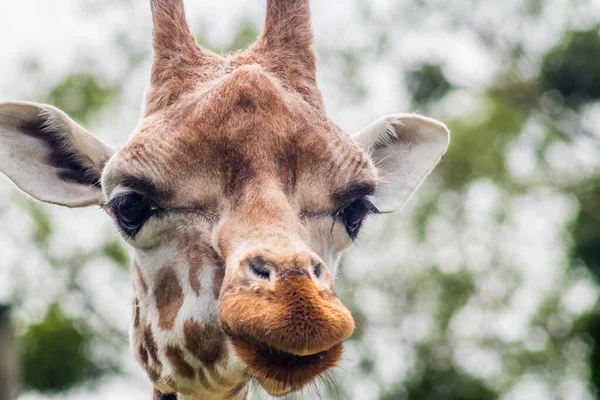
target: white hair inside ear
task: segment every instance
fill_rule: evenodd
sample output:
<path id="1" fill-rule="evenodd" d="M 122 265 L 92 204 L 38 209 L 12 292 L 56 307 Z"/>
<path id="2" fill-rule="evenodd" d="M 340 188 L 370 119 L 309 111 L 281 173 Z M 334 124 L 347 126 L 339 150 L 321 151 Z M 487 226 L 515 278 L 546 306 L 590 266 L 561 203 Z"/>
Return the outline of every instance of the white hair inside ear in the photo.
<path id="1" fill-rule="evenodd" d="M 378 169 L 381 182 L 376 193 L 373 197 L 373 203 L 381 213 L 393 212 L 401 208 L 437 164 L 449 146 L 449 132 L 446 126 L 439 121 L 414 114 L 397 114 L 380 118 L 353 136 L 358 145 L 367 152 Z"/>

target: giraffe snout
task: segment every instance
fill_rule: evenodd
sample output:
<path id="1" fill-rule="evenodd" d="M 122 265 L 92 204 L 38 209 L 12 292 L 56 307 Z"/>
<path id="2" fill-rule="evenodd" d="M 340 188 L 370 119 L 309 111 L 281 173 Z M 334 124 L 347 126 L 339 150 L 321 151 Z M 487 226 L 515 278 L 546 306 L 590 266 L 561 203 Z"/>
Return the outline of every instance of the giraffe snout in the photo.
<path id="1" fill-rule="evenodd" d="M 351 335 L 354 329 L 354 322 L 350 312 L 335 295 L 331 276 L 327 268 L 319 258 L 308 252 L 290 257 L 276 257 L 271 253 L 254 254 L 240 258 L 236 273 L 229 274 L 223 286 L 220 299 L 220 316 L 221 326 L 232 341 L 237 354 L 259 381 L 265 381 L 265 387 L 272 385 L 290 388 L 305 384 L 337 364 L 342 354 L 342 342 Z"/>
<path id="2" fill-rule="evenodd" d="M 262 256 L 251 256 L 242 260 L 240 268 L 250 282 L 270 288 L 274 290 L 276 282 L 294 277 L 303 277 L 313 281 L 319 290 L 331 290 L 333 283 L 332 278 L 321 260 L 314 256 L 298 257 L 290 261 L 279 262 L 275 260 Z"/>
<path id="3" fill-rule="evenodd" d="M 231 274 L 224 286 L 220 301 L 220 311 L 222 323 L 233 335 L 248 335 L 265 342 L 283 351 L 302 356 L 314 354 L 326 350 L 343 341 L 352 333 L 354 326 L 351 314 L 334 293 L 332 276 L 319 257 L 310 252 L 296 253 L 286 258 L 271 250 L 253 253 L 240 259 L 236 274 Z M 245 305 L 249 307 L 246 312 Z"/>

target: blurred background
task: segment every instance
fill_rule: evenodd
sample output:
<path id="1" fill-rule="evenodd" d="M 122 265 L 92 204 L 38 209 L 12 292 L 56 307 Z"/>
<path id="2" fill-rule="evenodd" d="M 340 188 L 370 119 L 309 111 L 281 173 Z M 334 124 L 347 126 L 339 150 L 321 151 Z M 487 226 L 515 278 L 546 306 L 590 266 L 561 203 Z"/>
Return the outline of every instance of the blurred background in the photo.
<path id="1" fill-rule="evenodd" d="M 399 112 L 417 112 L 445 121 L 452 131 L 451 148 L 434 173 L 400 214 L 369 220 L 361 240 L 345 253 L 337 286 L 339 294 L 352 310 L 358 325 L 340 368 L 316 387 L 289 398 L 385 400 L 600 399 L 600 2 L 596 0 L 346 0 L 312 1 L 320 83 L 331 118 L 349 132 L 357 131 L 379 116 Z M 131 295 L 127 251 L 111 222 L 99 208 L 71 210 L 41 204 L 20 193 L 2 176 L 0 180 L 0 339 L 0 400 L 19 366 L 20 399 L 149 399 L 150 384 L 134 360 L 127 342 Z M 123 144 L 136 125 L 150 68 L 150 16 L 148 0 L 1 0 L 0 5 L 0 101 L 20 99 L 49 103 L 61 108 L 108 143 Z M 264 19 L 265 0 L 187 0 L 188 19 L 200 42 L 216 50 L 233 51 L 255 40 Z M 254 398 L 268 398 L 257 387 Z"/>

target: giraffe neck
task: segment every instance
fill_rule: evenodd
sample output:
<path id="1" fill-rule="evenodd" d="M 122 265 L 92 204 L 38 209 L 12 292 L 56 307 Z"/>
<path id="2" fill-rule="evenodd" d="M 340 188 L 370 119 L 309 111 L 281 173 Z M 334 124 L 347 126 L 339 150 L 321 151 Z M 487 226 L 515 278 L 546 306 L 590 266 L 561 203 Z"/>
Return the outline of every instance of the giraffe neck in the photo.
<path id="1" fill-rule="evenodd" d="M 197 245 L 197 241 L 190 244 L 166 245 L 160 249 L 134 252 L 132 270 L 135 297 L 133 325 L 131 331 L 131 343 L 136 357 L 156 387 L 164 393 L 180 393 L 175 397 L 154 397 L 159 400 L 244 400 L 249 378 L 218 323 L 218 292 L 224 267 L 212 254 Z M 170 261 L 153 262 L 152 251 L 160 251 L 163 258 Z M 184 393 L 190 397 L 182 397 Z"/>

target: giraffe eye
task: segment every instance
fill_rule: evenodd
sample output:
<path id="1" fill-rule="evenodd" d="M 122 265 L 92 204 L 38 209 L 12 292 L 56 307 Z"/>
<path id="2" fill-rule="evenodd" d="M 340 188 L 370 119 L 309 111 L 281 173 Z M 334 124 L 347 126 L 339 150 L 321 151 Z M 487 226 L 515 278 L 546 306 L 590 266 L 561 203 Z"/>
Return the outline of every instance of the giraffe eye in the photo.
<path id="1" fill-rule="evenodd" d="M 345 226 L 347 232 L 351 239 L 356 239 L 359 233 L 363 221 L 369 214 L 377 212 L 376 208 L 365 198 L 361 198 L 356 200 L 339 212 L 340 217 Z"/>
<path id="2" fill-rule="evenodd" d="M 118 196 L 110 201 L 107 206 L 112 212 L 116 219 L 119 226 L 123 232 L 129 236 L 135 236 L 141 229 L 147 220 L 157 211 L 157 207 L 146 197 L 137 193 L 133 192 Z"/>

